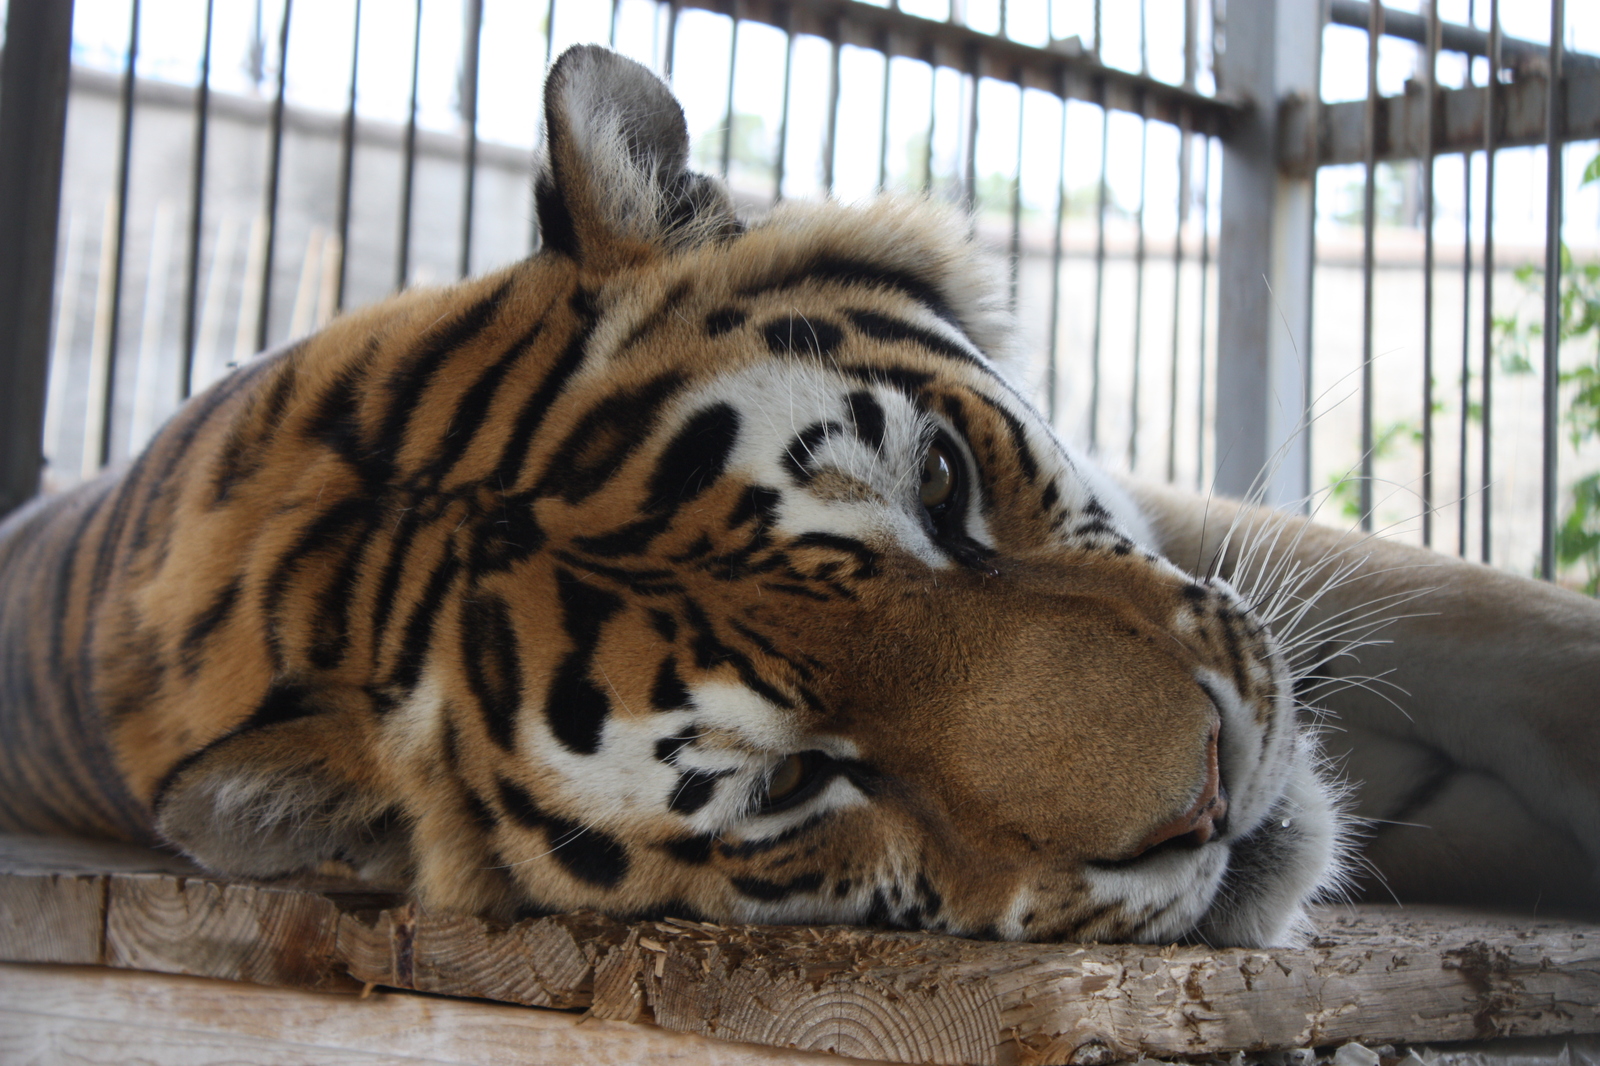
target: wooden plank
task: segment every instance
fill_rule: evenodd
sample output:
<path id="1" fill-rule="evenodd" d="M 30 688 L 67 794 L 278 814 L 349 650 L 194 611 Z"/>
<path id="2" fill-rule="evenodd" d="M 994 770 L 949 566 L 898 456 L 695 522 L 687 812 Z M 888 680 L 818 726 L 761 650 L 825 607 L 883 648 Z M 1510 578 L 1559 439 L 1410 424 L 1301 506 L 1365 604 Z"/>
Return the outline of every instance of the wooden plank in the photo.
<path id="1" fill-rule="evenodd" d="M 684 1064 L 715 1066 L 822 1066 L 839 1061 L 815 1054 L 718 1041 L 648 1026 L 587 1019 L 577 1014 L 383 992 L 361 998 L 255 987 L 214 980 L 138 973 L 97 968 L 0 964 L 0 1061 L 9 1064 L 159 1064 L 163 1066 L 278 1066 L 290 1062 L 312 1066 L 387 1066 L 391 1064 L 471 1064 L 477 1066 Z"/>
<path id="2" fill-rule="evenodd" d="M 1316 914 L 1319 935 L 1304 948 L 1257 950 L 1128 945 L 1012 944 L 837 927 L 727 927 L 684 921 L 626 924 L 592 914 L 551 916 L 507 927 L 468 916 L 433 914 L 346 882 L 259 885 L 149 871 L 126 856 L 108 858 L 105 873 L 93 874 L 93 852 L 54 844 L 51 856 L 18 857 L 13 874 L 0 862 L 0 955 L 17 961 L 100 961 L 114 967 L 217 977 L 302 989 L 354 991 L 364 983 L 543 1007 L 588 1008 L 591 1017 L 627 1024 L 649 1023 L 700 1036 L 895 1062 L 1012 1064 L 1099 1063 L 1140 1055 L 1193 1056 L 1358 1042 L 1375 1044 L 1600 1032 L 1600 926 L 1547 919 L 1493 916 L 1444 909 L 1380 907 L 1327 908 Z"/>

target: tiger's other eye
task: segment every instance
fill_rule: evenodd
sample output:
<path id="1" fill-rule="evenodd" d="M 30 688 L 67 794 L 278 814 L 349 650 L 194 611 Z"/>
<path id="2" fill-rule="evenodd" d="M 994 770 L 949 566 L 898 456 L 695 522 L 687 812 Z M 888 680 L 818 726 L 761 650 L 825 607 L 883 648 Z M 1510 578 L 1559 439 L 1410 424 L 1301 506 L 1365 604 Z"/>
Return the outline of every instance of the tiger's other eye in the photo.
<path id="1" fill-rule="evenodd" d="M 925 454 L 921 472 L 920 501 L 925 508 L 932 510 L 949 503 L 954 494 L 956 479 L 954 463 L 946 447 L 939 443 L 933 443 Z"/>
<path id="2" fill-rule="evenodd" d="M 768 805 L 780 803 L 797 792 L 806 781 L 807 760 L 803 754 L 791 754 L 780 764 L 769 781 L 766 793 L 766 801 Z"/>

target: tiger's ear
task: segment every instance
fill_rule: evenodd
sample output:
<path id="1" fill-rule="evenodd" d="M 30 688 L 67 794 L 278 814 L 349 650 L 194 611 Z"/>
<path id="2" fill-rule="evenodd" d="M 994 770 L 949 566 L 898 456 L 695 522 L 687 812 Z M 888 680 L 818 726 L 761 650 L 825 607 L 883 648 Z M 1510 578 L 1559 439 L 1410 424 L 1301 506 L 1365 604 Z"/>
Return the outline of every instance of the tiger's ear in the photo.
<path id="1" fill-rule="evenodd" d="M 665 84 L 643 65 L 596 45 L 579 45 L 568 50 L 554 63 L 545 85 L 547 151 L 536 184 L 538 217 L 544 246 L 591 268 L 604 269 L 624 265 L 655 249 L 668 251 L 731 235 L 740 229 L 727 195 L 718 182 L 687 170 L 689 144 L 684 112 Z"/>
<path id="2" fill-rule="evenodd" d="M 179 763 L 158 789 L 154 802 L 158 833 L 206 867 L 225 874 L 268 879 L 310 870 L 327 861 L 346 863 L 368 880 L 391 881 L 403 878 L 409 861 L 409 834 L 404 815 L 368 783 L 345 715 L 317 714 L 251 729 L 251 722 Z"/>

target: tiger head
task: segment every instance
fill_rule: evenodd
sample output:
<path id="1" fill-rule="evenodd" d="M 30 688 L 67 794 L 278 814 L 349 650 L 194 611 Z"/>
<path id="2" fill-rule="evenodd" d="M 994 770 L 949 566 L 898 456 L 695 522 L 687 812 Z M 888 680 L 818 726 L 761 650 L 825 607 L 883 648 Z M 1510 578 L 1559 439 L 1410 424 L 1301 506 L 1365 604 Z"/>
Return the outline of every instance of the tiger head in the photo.
<path id="1" fill-rule="evenodd" d="M 643 67 L 599 48 L 577 47 L 552 68 L 547 95 L 548 156 L 537 187 L 543 251 L 505 272 L 446 290 L 416 292 L 342 320 L 261 370 L 206 483 L 247 515 L 191 522 L 232 522 L 261 621 L 218 621 L 205 638 L 265 645 L 223 667 L 250 704 L 138 781 L 166 838 L 224 871 L 274 875 L 332 858 L 407 876 L 424 904 L 504 915 L 572 909 L 760 923 L 861 922 L 1002 939 L 1283 942 L 1337 865 L 1338 812 L 1275 639 L 1226 582 L 1195 577 L 1157 553 L 1155 537 L 1120 484 L 1062 443 L 1008 375 L 1006 319 L 996 277 L 957 219 L 921 201 L 781 206 L 746 227 L 717 183 L 688 172 L 684 114 L 663 84 Z"/>

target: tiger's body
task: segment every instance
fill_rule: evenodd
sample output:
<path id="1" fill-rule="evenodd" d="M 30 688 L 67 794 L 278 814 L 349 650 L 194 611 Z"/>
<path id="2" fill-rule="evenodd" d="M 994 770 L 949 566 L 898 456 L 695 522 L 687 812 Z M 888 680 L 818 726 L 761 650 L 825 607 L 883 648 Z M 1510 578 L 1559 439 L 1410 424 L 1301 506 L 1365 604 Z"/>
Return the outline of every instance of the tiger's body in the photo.
<path id="1" fill-rule="evenodd" d="M 168 842 L 222 873 L 270 878 L 339 861 L 372 878 L 406 882 L 426 905 L 500 915 L 588 907 L 625 915 L 684 914 L 720 920 L 878 922 L 979 936 L 1275 943 L 1297 936 L 1306 902 L 1338 885 L 1352 838 L 1346 802 L 1295 694 L 1351 671 L 1340 655 L 1372 605 L 1404 604 L 1380 643 L 1360 649 L 1362 674 L 1393 673 L 1409 718 L 1361 686 L 1330 697 L 1357 743 L 1350 776 L 1373 781 L 1359 813 L 1436 821 L 1434 856 L 1404 838 L 1381 863 L 1397 887 L 1419 896 L 1593 904 L 1600 836 L 1600 608 L 1579 596 L 1390 544 L 1360 544 L 1294 519 L 1117 482 L 1064 447 L 1004 374 L 1005 324 L 963 227 L 923 204 L 787 206 L 746 230 L 713 184 L 687 172 L 682 112 L 653 75 L 600 49 L 574 49 L 551 71 L 548 163 L 539 188 L 543 252 L 502 272 L 446 289 L 410 291 L 247 365 L 181 410 L 130 468 L 12 517 L 1 529 L 0 828 Z M 1475 881 L 1450 874 L 1532 840 L 1536 856 Z"/>

